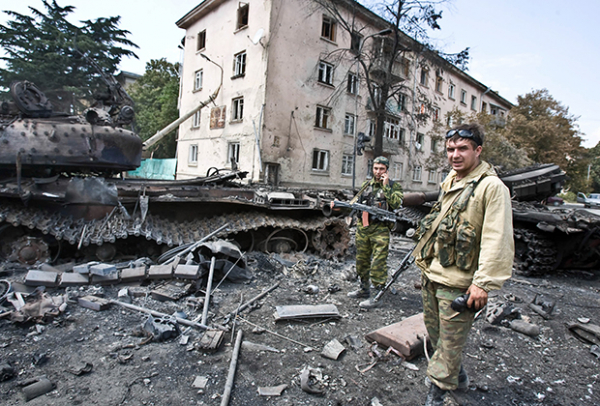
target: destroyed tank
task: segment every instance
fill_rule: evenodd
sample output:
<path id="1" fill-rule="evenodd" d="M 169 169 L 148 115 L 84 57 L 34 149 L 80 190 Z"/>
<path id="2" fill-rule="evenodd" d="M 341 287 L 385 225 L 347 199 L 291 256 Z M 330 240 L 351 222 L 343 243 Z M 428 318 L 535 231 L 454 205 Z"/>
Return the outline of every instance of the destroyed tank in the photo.
<path id="1" fill-rule="evenodd" d="M 260 249 L 267 252 L 314 251 L 327 259 L 345 255 L 350 238 L 348 228 L 342 219 L 324 217 L 321 211 L 322 195 L 296 191 L 275 191 L 244 186 L 240 182 L 248 173 L 238 170 L 211 169 L 206 177 L 187 180 L 126 179 L 115 175 L 139 167 L 142 153 L 142 141 L 134 132 L 123 128 L 133 120 L 133 103 L 114 79 L 109 81 L 108 92 L 81 115 L 71 115 L 53 111 L 51 104 L 40 89 L 30 82 L 15 82 L 10 89 L 12 101 L 3 102 L 0 108 L 0 252 L 0 258 L 28 264 L 53 261 L 60 257 L 94 257 L 103 261 L 111 260 L 119 255 L 159 257 L 167 248 L 191 244 L 219 229 L 217 236 L 235 240 L 242 250 Z"/>
<path id="2" fill-rule="evenodd" d="M 512 206 L 515 247 L 515 269 L 520 274 L 530 276 L 540 276 L 561 269 L 594 269 L 600 264 L 600 217 L 590 210 L 575 208 L 566 208 L 544 204 L 548 198 L 560 192 L 566 179 L 566 174 L 556 164 L 543 164 L 508 172 L 500 172 L 499 177 L 508 188 L 512 197 Z M 420 220 L 429 210 L 430 206 L 426 204 L 413 207 L 405 207 L 397 212 L 402 219 L 397 228 L 402 231 L 417 226 Z M 435 201 L 436 196 L 431 196 Z M 420 200 L 428 200 L 424 197 Z"/>

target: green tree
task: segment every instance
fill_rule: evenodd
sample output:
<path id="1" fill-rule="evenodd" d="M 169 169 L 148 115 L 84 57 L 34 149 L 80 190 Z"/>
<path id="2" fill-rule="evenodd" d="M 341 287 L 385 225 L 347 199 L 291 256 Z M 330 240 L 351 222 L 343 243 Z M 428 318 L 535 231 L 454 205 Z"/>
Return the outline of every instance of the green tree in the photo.
<path id="1" fill-rule="evenodd" d="M 569 113 L 568 109 L 550 95 L 547 89 L 533 91 L 523 96 L 518 96 L 518 105 L 511 109 L 509 123 L 507 129 L 507 138 L 519 148 L 526 150 L 529 158 L 537 163 L 555 163 L 565 170 L 569 178 L 567 187 L 586 190 L 587 164 L 588 160 L 585 148 L 581 146 L 582 138 L 576 122 L 577 118 Z"/>
<path id="2" fill-rule="evenodd" d="M 66 18 L 76 8 L 72 6 L 60 7 L 56 1 L 42 0 L 46 13 L 29 6 L 31 15 L 26 15 L 11 11 L 5 11 L 12 19 L 4 25 L 0 25 L 0 44 L 5 54 L 1 59 L 5 62 L 6 68 L 0 68 L 0 87 L 7 89 L 13 81 L 27 80 L 34 83 L 43 91 L 53 103 L 56 109 L 73 112 L 87 103 L 80 104 L 78 98 L 91 98 L 92 94 L 101 90 L 105 90 L 101 75 L 86 58 L 92 58 L 105 74 L 113 75 L 123 57 L 137 57 L 134 52 L 121 46 L 138 48 L 135 44 L 126 38 L 130 32 L 118 28 L 120 16 L 81 21 L 81 27 L 68 22 Z"/>
<path id="3" fill-rule="evenodd" d="M 129 94 L 135 103 L 136 111 L 135 120 L 138 133 L 143 140 L 147 140 L 157 132 L 179 118 L 177 104 L 179 89 L 179 63 L 171 64 L 163 58 L 158 60 L 152 60 L 146 64 L 146 70 L 143 76 L 129 87 Z M 176 132 L 175 130 L 152 147 L 156 158 L 170 158 L 175 157 L 176 147 Z"/>

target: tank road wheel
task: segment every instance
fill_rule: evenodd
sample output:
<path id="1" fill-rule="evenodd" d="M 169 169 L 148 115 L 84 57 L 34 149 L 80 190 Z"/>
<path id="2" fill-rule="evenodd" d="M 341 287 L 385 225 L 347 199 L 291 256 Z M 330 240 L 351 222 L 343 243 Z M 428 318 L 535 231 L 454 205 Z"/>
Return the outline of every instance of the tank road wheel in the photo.
<path id="1" fill-rule="evenodd" d="M 309 240 L 307 234 L 301 229 L 294 228 L 292 229 L 277 229 L 270 234 L 263 243 L 265 252 L 269 253 L 273 252 L 278 253 L 301 252 L 305 252 L 309 244 Z"/>
<path id="2" fill-rule="evenodd" d="M 338 258 L 342 257 L 346 254 L 350 240 L 349 230 L 347 224 L 341 219 L 337 219 L 329 223 L 314 231 L 312 238 L 312 245 L 319 255 L 327 259 Z"/>
<path id="3" fill-rule="evenodd" d="M 515 245 L 515 268 L 517 273 L 526 276 L 538 276 L 554 272 L 557 268 L 560 262 L 560 258 L 559 253 L 554 243 L 535 231 L 524 229 L 514 229 Z"/>

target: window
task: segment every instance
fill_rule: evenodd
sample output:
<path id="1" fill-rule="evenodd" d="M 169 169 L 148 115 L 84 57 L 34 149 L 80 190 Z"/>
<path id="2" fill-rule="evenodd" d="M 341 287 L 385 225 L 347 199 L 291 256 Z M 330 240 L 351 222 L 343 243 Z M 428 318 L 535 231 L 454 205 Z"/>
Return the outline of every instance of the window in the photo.
<path id="1" fill-rule="evenodd" d="M 353 135 L 355 131 L 355 116 L 352 114 L 346 113 L 345 118 L 344 130 L 344 134 L 351 135 Z"/>
<path id="2" fill-rule="evenodd" d="M 200 124 L 201 111 L 197 111 L 193 116 L 192 124 L 192 128 L 197 128 L 201 125 Z"/>
<path id="3" fill-rule="evenodd" d="M 359 84 L 359 80 L 357 75 L 353 73 L 350 72 L 348 75 L 347 88 L 347 92 L 356 95 L 358 94 Z"/>
<path id="4" fill-rule="evenodd" d="M 437 152 L 437 148 L 438 140 L 432 138 L 431 141 L 431 152 L 433 153 Z"/>
<path id="5" fill-rule="evenodd" d="M 450 114 L 449 116 L 448 114 L 447 122 L 447 126 L 451 128 L 453 127 L 454 123 L 454 116 Z"/>
<path id="6" fill-rule="evenodd" d="M 368 135 L 372 137 L 372 138 L 375 137 L 376 131 L 376 122 L 372 120 L 369 120 L 368 123 Z"/>
<path id="7" fill-rule="evenodd" d="M 239 29 L 246 27 L 248 25 L 249 13 L 249 4 L 247 3 L 240 3 L 237 14 L 237 24 L 236 28 Z"/>
<path id="8" fill-rule="evenodd" d="M 362 35 L 356 32 L 352 32 L 351 35 L 351 45 L 350 49 L 355 53 L 358 53 L 363 37 Z"/>
<path id="9" fill-rule="evenodd" d="M 330 85 L 333 85 L 333 69 L 334 69 L 333 65 L 323 61 L 320 61 L 319 63 L 318 80 L 319 82 Z"/>
<path id="10" fill-rule="evenodd" d="M 421 151 L 423 150 L 424 140 L 424 134 L 421 133 L 417 133 L 416 141 L 415 145 L 415 149 L 419 151 Z"/>
<path id="11" fill-rule="evenodd" d="M 436 107 L 434 107 L 433 112 L 433 119 L 434 121 L 438 121 L 439 120 L 440 112 L 440 108 Z"/>
<path id="12" fill-rule="evenodd" d="M 398 111 L 405 111 L 406 109 L 407 94 L 401 93 L 398 96 Z"/>
<path id="13" fill-rule="evenodd" d="M 403 165 L 402 163 L 394 162 L 392 165 L 391 176 L 392 180 L 400 180 L 402 179 L 403 169 Z"/>
<path id="14" fill-rule="evenodd" d="M 384 134 L 387 138 L 396 140 L 400 140 L 400 120 L 394 118 L 386 117 L 384 123 Z"/>
<path id="15" fill-rule="evenodd" d="M 461 103 L 466 105 L 466 102 L 467 94 L 466 90 L 462 89 L 461 90 L 461 94 L 460 101 Z"/>
<path id="16" fill-rule="evenodd" d="M 200 51 L 204 49 L 206 45 L 206 30 L 203 30 L 197 34 L 197 51 Z"/>
<path id="17" fill-rule="evenodd" d="M 455 98 L 455 86 L 454 84 L 450 84 L 448 88 L 448 96 L 449 98 L 454 100 Z"/>
<path id="18" fill-rule="evenodd" d="M 243 76 L 245 75 L 246 65 L 246 50 L 234 55 L 234 77 L 238 77 Z"/>
<path id="19" fill-rule="evenodd" d="M 324 15 L 323 17 L 321 37 L 331 41 L 335 41 L 335 32 L 336 24 L 334 20 L 330 17 Z"/>
<path id="20" fill-rule="evenodd" d="M 198 158 L 198 145 L 196 144 L 192 144 L 191 146 L 190 144 L 189 150 L 188 163 L 191 164 L 197 164 Z"/>
<path id="21" fill-rule="evenodd" d="M 195 72 L 194 86 L 194 90 L 198 90 L 202 89 L 203 79 L 203 70 L 201 69 Z"/>
<path id="22" fill-rule="evenodd" d="M 427 86 L 428 76 L 428 70 L 424 68 L 421 69 L 420 80 L 420 84 L 426 86 Z"/>
<path id="23" fill-rule="evenodd" d="M 329 129 L 329 120 L 331 113 L 331 109 L 325 107 L 319 106 L 317 106 L 316 113 L 316 121 L 315 126 L 319 128 L 328 129 Z"/>
<path id="24" fill-rule="evenodd" d="M 404 144 L 405 142 L 405 130 L 404 128 L 400 128 L 399 141 L 400 144 Z"/>
<path id="25" fill-rule="evenodd" d="M 228 162 L 232 164 L 232 159 L 236 165 L 239 164 L 240 150 L 240 143 L 238 142 L 230 142 L 228 145 Z"/>
<path id="26" fill-rule="evenodd" d="M 436 76 L 436 80 L 435 89 L 437 92 L 442 93 L 443 78 L 440 76 Z"/>
<path id="27" fill-rule="evenodd" d="M 436 171 L 434 170 L 429 170 L 428 179 L 428 183 L 437 183 L 436 180 Z"/>
<path id="28" fill-rule="evenodd" d="M 471 109 L 473 110 L 477 110 L 477 98 L 476 96 L 472 96 L 471 99 Z"/>
<path id="29" fill-rule="evenodd" d="M 232 121 L 240 121 L 243 119 L 243 115 L 244 103 L 243 97 L 239 97 L 232 100 Z"/>
<path id="30" fill-rule="evenodd" d="M 482 103 L 482 107 L 481 111 L 485 113 L 486 111 L 487 113 L 487 103 L 483 102 Z"/>
<path id="31" fill-rule="evenodd" d="M 413 176 L 412 180 L 415 181 L 419 182 L 423 179 L 421 179 L 422 175 L 422 167 L 420 166 L 415 166 L 414 170 L 413 171 Z"/>
<path id="32" fill-rule="evenodd" d="M 312 169 L 316 171 L 327 171 L 328 167 L 329 151 L 325 150 L 319 150 L 315 149 L 313 152 L 313 158 Z"/>
<path id="33" fill-rule="evenodd" d="M 353 171 L 353 164 L 354 158 L 353 160 L 353 155 L 348 154 L 344 154 L 342 158 L 342 169 L 341 171 L 342 175 L 352 175 Z"/>

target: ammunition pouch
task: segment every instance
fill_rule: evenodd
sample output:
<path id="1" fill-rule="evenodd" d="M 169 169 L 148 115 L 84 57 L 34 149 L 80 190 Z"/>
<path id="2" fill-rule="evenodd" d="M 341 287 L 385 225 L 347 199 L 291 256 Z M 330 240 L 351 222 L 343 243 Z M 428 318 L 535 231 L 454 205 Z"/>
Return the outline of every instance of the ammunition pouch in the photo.
<path id="1" fill-rule="evenodd" d="M 447 267 L 455 263 L 456 221 L 456 216 L 448 215 L 441 221 L 437 231 L 437 236 L 436 240 L 438 244 L 438 252 L 440 264 L 444 267 Z"/>
<path id="2" fill-rule="evenodd" d="M 476 252 L 475 248 L 476 238 L 476 232 L 474 227 L 466 220 L 458 226 L 456 240 L 456 265 L 460 270 L 468 271 L 472 266 Z"/>

